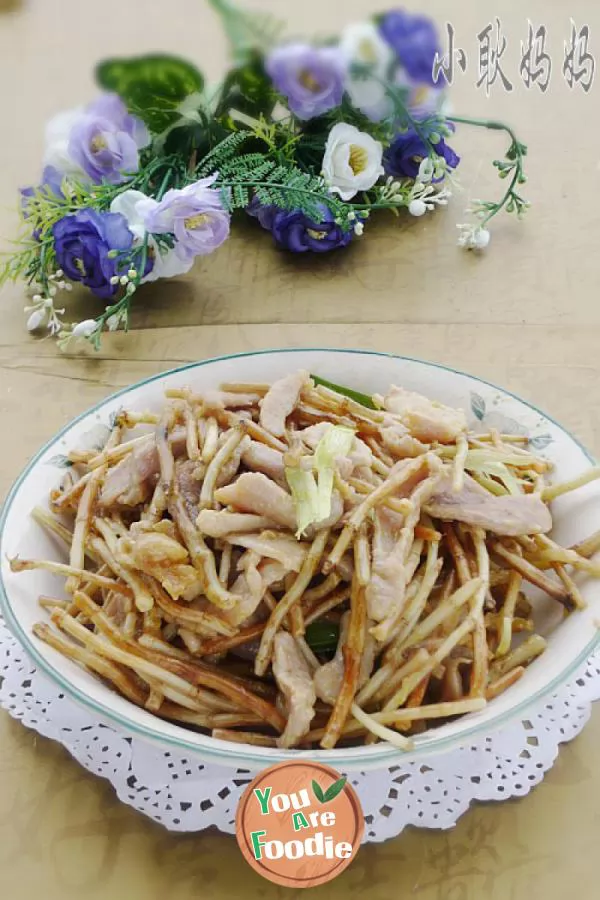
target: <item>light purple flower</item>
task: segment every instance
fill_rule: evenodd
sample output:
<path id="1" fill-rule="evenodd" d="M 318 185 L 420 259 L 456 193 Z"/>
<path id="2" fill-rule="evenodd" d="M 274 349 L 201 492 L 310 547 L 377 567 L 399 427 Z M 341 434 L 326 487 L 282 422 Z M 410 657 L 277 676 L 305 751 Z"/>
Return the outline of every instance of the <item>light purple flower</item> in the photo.
<path id="1" fill-rule="evenodd" d="M 317 48 L 306 44 L 297 43 L 279 46 L 267 57 L 265 67 L 277 91 L 286 97 L 290 111 L 300 119 L 307 120 L 320 115 L 340 105 L 343 96 L 347 65 L 344 56 L 338 48 L 330 47 Z"/>
<path id="2" fill-rule="evenodd" d="M 149 134 L 143 122 L 135 116 L 129 115 L 123 102 L 116 94 L 106 93 L 87 106 L 81 115 L 76 118 L 69 133 L 67 151 L 70 158 L 95 183 L 107 182 L 115 184 L 123 182 L 129 174 L 137 172 L 139 167 L 139 150 L 149 143 Z"/>
<path id="3" fill-rule="evenodd" d="M 230 227 L 230 215 L 223 207 L 220 190 L 210 188 L 218 176 L 216 174 L 181 189 L 170 189 L 156 206 L 151 199 L 146 205 L 142 202 L 138 206 L 138 211 L 144 216 L 144 224 L 148 232 L 156 234 L 173 233 L 176 240 L 174 251 L 179 258 L 186 261 L 200 255 L 207 255 L 219 247 L 228 238 Z"/>

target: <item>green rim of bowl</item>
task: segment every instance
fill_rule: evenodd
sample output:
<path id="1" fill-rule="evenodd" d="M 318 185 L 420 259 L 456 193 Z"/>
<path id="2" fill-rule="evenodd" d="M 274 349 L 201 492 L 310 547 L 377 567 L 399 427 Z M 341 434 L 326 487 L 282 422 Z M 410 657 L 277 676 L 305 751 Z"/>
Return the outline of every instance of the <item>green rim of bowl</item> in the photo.
<path id="1" fill-rule="evenodd" d="M 344 765 L 353 770 L 379 768 L 442 753 L 453 747 L 465 746 L 475 737 L 521 717 L 539 700 L 555 691 L 588 659 L 600 642 L 600 631 L 586 646 L 584 650 L 547 685 L 492 722 L 477 723 L 458 736 L 452 735 L 420 745 L 418 736 L 413 750 L 405 753 L 386 743 L 373 745 L 379 749 L 365 758 L 364 747 L 348 748 L 343 750 L 285 751 L 265 749 L 260 754 L 249 744 L 231 744 L 202 735 L 204 742 L 201 746 L 186 739 L 186 729 L 180 728 L 181 736 L 166 735 L 151 727 L 133 722 L 102 703 L 90 698 L 76 687 L 46 660 L 13 615 L 0 568 L 0 611 L 13 634 L 38 667 L 68 695 L 88 709 L 116 725 L 127 734 L 141 737 L 153 743 L 209 759 L 215 763 L 243 769 L 245 763 L 263 767 L 293 758 L 317 758 L 343 769 Z M 173 375 L 220 362 L 259 356 L 298 353 L 352 354 L 385 358 L 415 363 L 455 374 L 487 386 L 518 401 L 550 422 L 572 441 L 593 466 L 596 461 L 579 440 L 549 415 L 517 395 L 486 380 L 448 366 L 412 357 L 370 350 L 314 347 L 279 348 L 225 355 L 179 366 L 137 382 L 110 395 L 73 419 L 39 450 L 18 477 L 9 492 L 0 513 L 0 558 L 4 555 L 3 546 L 5 524 L 8 513 L 23 481 L 50 447 L 55 444 L 75 425 L 113 401 L 135 389 Z"/>

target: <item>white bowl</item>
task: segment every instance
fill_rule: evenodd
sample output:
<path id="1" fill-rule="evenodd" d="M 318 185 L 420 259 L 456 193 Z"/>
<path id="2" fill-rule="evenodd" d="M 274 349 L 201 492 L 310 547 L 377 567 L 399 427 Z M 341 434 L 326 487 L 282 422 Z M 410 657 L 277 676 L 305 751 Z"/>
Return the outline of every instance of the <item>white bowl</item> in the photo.
<path id="1" fill-rule="evenodd" d="M 600 586 L 585 577 L 579 583 L 589 608 L 574 614 L 557 627 L 561 611 L 557 603 L 539 595 L 535 604 L 538 630 L 548 637 L 548 650 L 528 668 L 520 681 L 478 713 L 471 714 L 415 737 L 415 749 L 407 754 L 385 743 L 327 751 L 284 751 L 219 741 L 160 719 L 135 706 L 31 634 L 32 625 L 44 616 L 37 603 L 38 594 L 62 596 L 62 580 L 43 571 L 12 574 L 7 560 L 17 554 L 24 558 L 57 558 L 57 545 L 28 515 L 33 506 L 47 503 L 48 492 L 60 479 L 60 457 L 73 448 L 89 447 L 108 426 L 111 415 L 123 407 L 135 410 L 157 410 L 162 406 L 164 388 L 189 385 L 199 390 L 216 387 L 223 381 L 268 382 L 299 368 L 367 393 L 384 391 L 392 382 L 467 411 L 474 428 L 524 431 L 532 437 L 534 446 L 554 462 L 556 480 L 576 476 L 594 463 L 590 455 L 566 430 L 523 400 L 482 380 L 435 364 L 373 352 L 318 350 L 279 350 L 236 355 L 188 365 L 151 378 L 115 394 L 72 422 L 38 452 L 18 479 L 7 499 L 0 518 L 0 605 L 8 626 L 36 663 L 68 695 L 123 731 L 222 765 L 258 769 L 293 756 L 320 760 L 342 770 L 386 767 L 402 760 L 414 759 L 467 744 L 476 735 L 492 731 L 513 717 L 525 717 L 529 706 L 565 681 L 592 652 L 599 640 L 596 622 L 600 617 Z M 600 485 L 598 481 L 554 501 L 554 535 L 559 543 L 569 545 L 600 528 Z"/>

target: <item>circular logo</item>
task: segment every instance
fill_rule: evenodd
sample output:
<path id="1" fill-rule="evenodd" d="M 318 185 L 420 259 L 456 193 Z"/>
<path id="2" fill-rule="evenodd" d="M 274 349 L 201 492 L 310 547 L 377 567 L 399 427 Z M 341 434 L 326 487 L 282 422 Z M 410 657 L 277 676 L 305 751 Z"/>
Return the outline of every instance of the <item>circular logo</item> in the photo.
<path id="1" fill-rule="evenodd" d="M 276 884 L 295 887 L 311 887 L 328 882 L 344 871 L 357 853 L 364 830 L 364 818 L 358 797 L 346 778 L 328 766 L 308 761 L 292 761 L 278 764 L 264 771 L 253 780 L 242 796 L 236 816 L 236 837 L 245 859 L 259 874 Z"/>

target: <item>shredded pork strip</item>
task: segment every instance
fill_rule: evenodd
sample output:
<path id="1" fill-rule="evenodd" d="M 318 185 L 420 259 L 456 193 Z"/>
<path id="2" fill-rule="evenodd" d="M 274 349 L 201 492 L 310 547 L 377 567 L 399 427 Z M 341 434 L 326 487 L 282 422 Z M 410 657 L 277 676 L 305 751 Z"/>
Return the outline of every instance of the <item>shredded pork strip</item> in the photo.
<path id="1" fill-rule="evenodd" d="M 551 501 L 571 491 L 593 492 L 600 467 L 552 484 L 552 463 L 533 453 L 522 435 L 469 433 L 464 413 L 398 385 L 361 403 L 359 394 L 344 395 L 301 369 L 270 384 L 234 382 L 211 389 L 182 386 L 168 388 L 162 410 L 120 410 L 101 449 L 74 447 L 67 453 L 71 466 L 49 498 L 49 510 L 38 504 L 31 514 L 64 558 L 9 560 L 12 572 L 38 572 L 39 608 L 51 621 L 34 625 L 36 638 L 98 676 L 129 701 L 159 717 L 222 739 L 268 747 L 313 749 L 384 740 L 408 750 L 423 731 L 450 717 L 477 711 L 514 685 L 540 654 L 554 651 L 536 631 L 538 593 L 561 605 L 563 617 L 587 606 L 584 578 L 600 578 L 599 532 L 565 549 L 551 537 Z M 354 432 L 343 455 L 331 451 L 339 426 Z M 298 537 L 299 504 L 307 504 L 309 525 Z M 46 574 L 65 579 L 65 593 L 44 581 Z M 291 488 L 286 470 L 304 474 Z"/>

